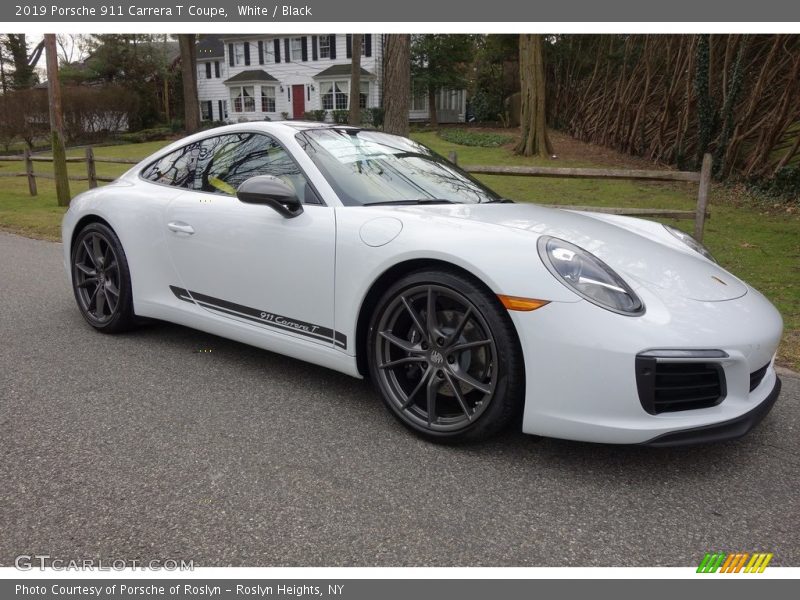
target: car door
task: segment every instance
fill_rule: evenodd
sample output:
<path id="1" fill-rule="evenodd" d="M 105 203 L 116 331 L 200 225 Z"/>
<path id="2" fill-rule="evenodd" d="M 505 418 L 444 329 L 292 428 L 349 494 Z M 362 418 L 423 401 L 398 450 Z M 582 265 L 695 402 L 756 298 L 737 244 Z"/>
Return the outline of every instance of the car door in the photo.
<path id="1" fill-rule="evenodd" d="M 344 347 L 344 339 L 333 332 L 335 221 L 334 210 L 320 203 L 315 192 L 290 154 L 271 137 L 260 133 L 243 132 L 209 137 L 201 142 L 194 175 L 194 187 L 171 200 L 165 215 L 169 253 L 181 281 L 171 288 L 177 299 L 195 303 L 215 315 L 257 328 L 269 335 L 289 336 L 322 344 Z M 242 203 L 234 195 L 241 182 L 257 175 L 273 175 L 293 186 L 304 205 L 304 212 L 295 218 L 286 218 L 268 206 Z"/>

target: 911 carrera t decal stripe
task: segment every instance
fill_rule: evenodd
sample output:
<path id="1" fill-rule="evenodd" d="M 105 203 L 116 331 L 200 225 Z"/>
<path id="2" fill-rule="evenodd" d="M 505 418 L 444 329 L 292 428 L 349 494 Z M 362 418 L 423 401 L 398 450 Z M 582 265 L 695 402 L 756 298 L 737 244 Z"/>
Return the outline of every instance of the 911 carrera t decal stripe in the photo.
<path id="1" fill-rule="evenodd" d="M 186 302 L 195 303 L 210 309 L 254 322 L 269 327 L 287 331 L 317 340 L 332 341 L 336 346 L 347 348 L 347 337 L 340 332 L 325 327 L 279 315 L 266 311 L 256 309 L 173 286 L 169 288 L 177 298 Z"/>

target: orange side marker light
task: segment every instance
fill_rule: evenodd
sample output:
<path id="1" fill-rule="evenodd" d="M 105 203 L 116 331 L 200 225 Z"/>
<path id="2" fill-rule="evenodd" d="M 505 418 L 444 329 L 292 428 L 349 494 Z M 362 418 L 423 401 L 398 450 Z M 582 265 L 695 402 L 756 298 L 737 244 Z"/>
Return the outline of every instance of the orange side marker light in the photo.
<path id="1" fill-rule="evenodd" d="M 509 310 L 522 311 L 532 311 L 540 308 L 548 304 L 549 301 L 544 300 L 520 297 L 503 295 L 498 295 L 499 299 L 505 308 Z"/>

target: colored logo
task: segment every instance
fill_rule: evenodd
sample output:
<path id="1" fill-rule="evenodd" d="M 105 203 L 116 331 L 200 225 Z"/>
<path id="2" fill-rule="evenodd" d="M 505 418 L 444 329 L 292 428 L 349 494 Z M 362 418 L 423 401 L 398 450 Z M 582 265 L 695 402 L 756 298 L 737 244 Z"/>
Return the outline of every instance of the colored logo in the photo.
<path id="1" fill-rule="evenodd" d="M 721 552 L 714 553 L 706 553 L 703 559 L 697 569 L 696 573 L 763 573 L 773 557 L 773 553 L 733 553 L 729 554 Z"/>

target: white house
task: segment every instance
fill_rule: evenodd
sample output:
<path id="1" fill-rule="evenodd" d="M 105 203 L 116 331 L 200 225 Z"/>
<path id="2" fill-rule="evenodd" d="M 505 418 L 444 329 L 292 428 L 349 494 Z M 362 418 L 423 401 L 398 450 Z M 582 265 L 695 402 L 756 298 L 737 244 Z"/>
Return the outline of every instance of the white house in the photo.
<path id="1" fill-rule="evenodd" d="M 301 119 L 308 111 L 349 109 L 350 81 L 353 37 L 349 34 L 309 35 L 300 34 L 272 35 L 240 35 L 206 36 L 197 44 L 198 92 L 202 120 L 235 122 L 249 120 Z M 384 36 L 380 34 L 363 34 L 362 41 L 360 100 L 362 109 L 382 106 L 383 48 Z M 440 122 L 463 121 L 466 110 L 466 99 L 464 91 L 443 90 L 439 95 L 442 103 L 438 112 Z M 425 120 L 428 115 L 427 108 L 416 97 L 412 101 L 411 120 Z"/>

